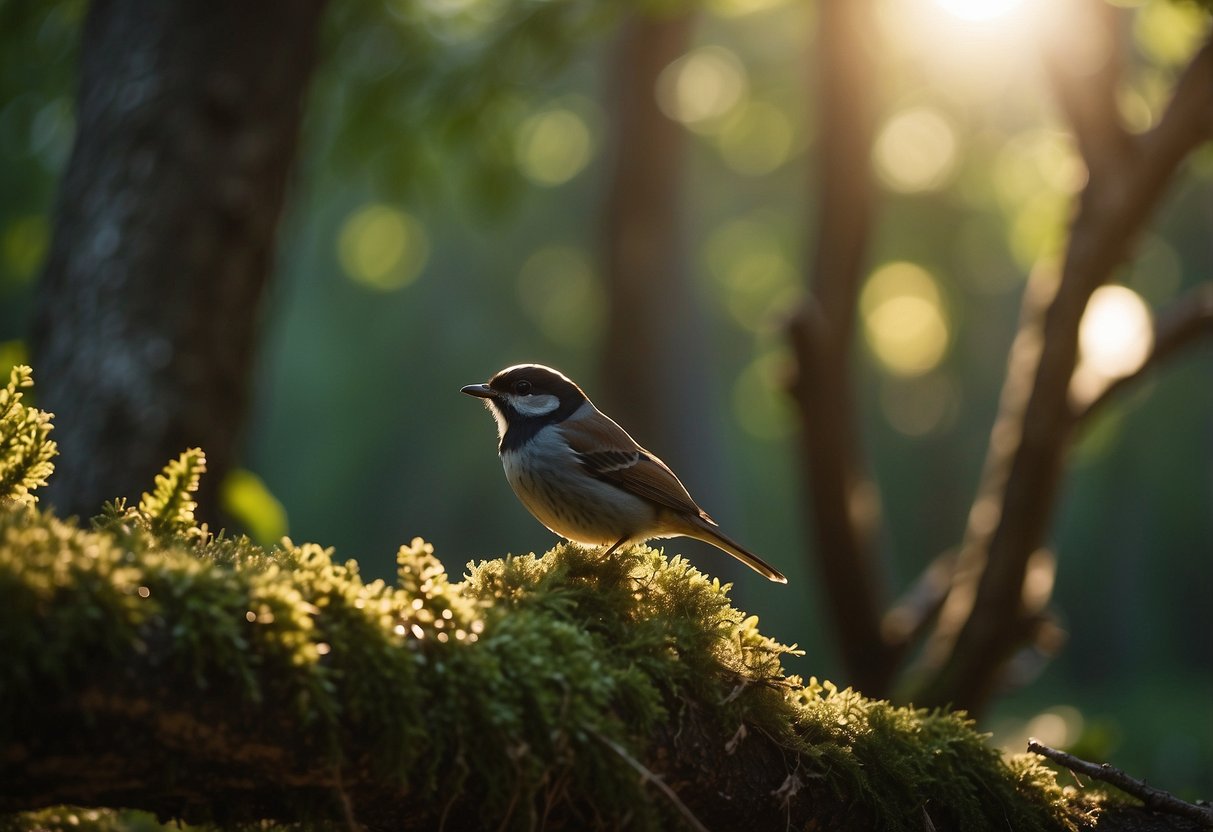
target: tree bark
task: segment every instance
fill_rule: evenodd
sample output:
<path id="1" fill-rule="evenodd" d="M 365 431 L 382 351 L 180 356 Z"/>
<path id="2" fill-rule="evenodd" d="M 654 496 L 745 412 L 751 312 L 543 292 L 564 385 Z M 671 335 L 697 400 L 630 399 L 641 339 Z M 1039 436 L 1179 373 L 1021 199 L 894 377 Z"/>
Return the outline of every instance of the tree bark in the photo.
<path id="1" fill-rule="evenodd" d="M 47 496 L 61 513 L 89 515 L 115 495 L 140 493 L 165 462 L 189 446 L 204 446 L 213 472 L 199 497 L 201 517 L 215 520 L 215 490 L 235 458 L 247 406 L 261 302 L 273 264 L 275 234 L 297 146 L 305 91 L 316 60 L 316 36 L 325 0 L 269 0 L 250 4 L 229 0 L 99 0 L 90 7 L 83 32 L 75 146 L 59 192 L 52 247 L 37 293 L 32 347 L 40 381 L 40 404 L 56 414 L 56 438 L 64 453 Z"/>

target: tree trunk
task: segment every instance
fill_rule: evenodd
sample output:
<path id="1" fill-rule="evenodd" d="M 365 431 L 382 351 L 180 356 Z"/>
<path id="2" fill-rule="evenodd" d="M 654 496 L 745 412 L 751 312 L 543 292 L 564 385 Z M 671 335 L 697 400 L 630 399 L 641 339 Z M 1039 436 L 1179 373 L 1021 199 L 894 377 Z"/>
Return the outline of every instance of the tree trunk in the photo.
<path id="1" fill-rule="evenodd" d="M 654 89 L 661 72 L 688 49 L 695 24 L 693 14 L 670 17 L 638 16 L 624 22 L 617 42 L 611 77 L 613 176 L 605 208 L 605 280 L 609 308 L 602 362 L 604 410 L 619 420 L 636 439 L 670 464 L 700 503 L 728 528 L 728 476 L 721 470 L 719 404 L 713 393 L 712 362 L 701 309 L 686 264 L 681 182 L 687 142 L 684 128 L 660 111 Z M 703 554 L 715 565 L 712 571 L 728 578 L 743 571 L 699 541 L 683 541 L 679 547 L 692 556 Z"/>
<path id="2" fill-rule="evenodd" d="M 199 498 L 202 518 L 214 520 L 215 488 L 234 461 L 247 405 L 260 305 L 273 263 L 275 234 L 296 149 L 306 86 L 316 60 L 316 36 L 325 0 L 241 2 L 234 0 L 97 0 L 89 10 L 83 32 L 75 146 L 60 189 L 51 252 L 37 292 L 32 346 L 40 381 L 40 404 L 53 411 L 63 457 L 47 496 L 61 513 L 91 515 L 108 499 L 145 490 L 164 463 L 188 446 L 204 446 L 213 473 Z"/>
<path id="3" fill-rule="evenodd" d="M 793 319 L 790 332 L 797 364 L 791 390 L 799 409 L 808 517 L 812 516 L 813 552 L 826 588 L 824 595 L 846 673 L 845 681 L 874 696 L 885 695 L 896 668 L 896 651 L 881 634 L 881 617 L 887 601 L 883 574 L 871 541 L 879 519 L 878 491 L 862 465 L 852 378 L 852 359 L 857 299 L 866 268 L 868 240 L 877 204 L 869 159 L 874 128 L 875 26 L 872 4 L 866 0 L 826 0 L 819 5 L 816 69 L 822 129 L 819 170 L 821 196 L 809 280 L 811 295 Z"/>

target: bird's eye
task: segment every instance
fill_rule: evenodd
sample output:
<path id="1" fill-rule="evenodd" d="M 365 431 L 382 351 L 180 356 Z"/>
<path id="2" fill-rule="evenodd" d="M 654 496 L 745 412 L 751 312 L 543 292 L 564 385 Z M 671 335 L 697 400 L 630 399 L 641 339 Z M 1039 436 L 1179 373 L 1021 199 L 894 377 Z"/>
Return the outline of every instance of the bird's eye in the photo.
<path id="1" fill-rule="evenodd" d="M 529 395 L 532 390 L 532 383 L 526 380 L 520 380 L 514 384 L 514 391 L 517 395 L 524 396 Z"/>

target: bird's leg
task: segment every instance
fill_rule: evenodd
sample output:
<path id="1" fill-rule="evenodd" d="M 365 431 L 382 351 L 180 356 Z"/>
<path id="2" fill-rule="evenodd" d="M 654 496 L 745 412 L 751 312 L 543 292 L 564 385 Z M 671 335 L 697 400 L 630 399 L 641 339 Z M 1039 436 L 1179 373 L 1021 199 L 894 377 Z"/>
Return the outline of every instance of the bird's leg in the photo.
<path id="1" fill-rule="evenodd" d="M 601 557 L 604 559 L 613 553 L 629 539 L 630 535 L 625 535 L 617 541 L 603 552 Z"/>

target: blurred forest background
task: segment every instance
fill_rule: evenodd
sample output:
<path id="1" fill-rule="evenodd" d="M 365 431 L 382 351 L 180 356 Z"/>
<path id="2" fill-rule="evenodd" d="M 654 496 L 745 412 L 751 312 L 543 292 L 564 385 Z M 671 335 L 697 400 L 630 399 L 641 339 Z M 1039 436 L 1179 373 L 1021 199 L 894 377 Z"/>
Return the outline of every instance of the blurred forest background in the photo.
<path id="1" fill-rule="evenodd" d="M 216 495 L 220 520 L 269 543 L 283 535 L 333 546 L 372 575 L 390 575 L 396 546 L 420 534 L 454 574 L 465 561 L 548 548 L 555 541 L 515 501 L 499 469 L 490 419 L 458 390 L 513 362 L 536 361 L 558 366 L 672 466 L 721 524 L 790 576 L 785 588 L 733 571 L 724 557 L 695 550 L 700 569 L 736 580 L 737 605 L 762 616 L 764 632 L 808 651 L 789 670 L 851 684 L 815 561 L 796 406 L 787 391 L 794 364 L 788 329 L 835 217 L 822 217 L 824 133 L 839 111 L 870 118 L 874 216 L 863 238 L 852 378 L 857 433 L 884 517 L 875 546 L 893 598 L 966 535 L 1029 277 L 1058 262 L 1087 170 L 1042 44 L 1060 42 L 1082 53 L 1103 31 L 1064 11 L 1083 4 L 1001 0 L 887 0 L 854 3 L 871 63 L 855 80 L 863 96 L 830 103 L 819 32 L 831 3 L 739 0 L 633 8 L 573 0 L 353 0 L 324 8 L 296 158 L 263 304 L 251 303 L 255 335 L 248 413 Z M 1016 656 L 1014 680 L 982 719 L 999 744 L 1022 751 L 1028 735 L 1104 760 L 1183 794 L 1213 797 L 1213 352 L 1205 338 L 1121 391 L 1075 431 L 1047 538 L 1057 555 L 1045 642 Z M 32 358 L 39 389 L 54 383 L 30 346 L 38 282 L 51 252 L 57 192 L 73 149 L 84 2 L 0 0 L 0 370 Z M 1206 141 L 1182 166 L 1112 287 L 1095 293 L 1080 340 L 1090 372 L 1130 373 L 1149 348 L 1149 310 L 1166 310 L 1213 276 L 1213 150 Z M 1131 132 L 1158 124 L 1181 74 L 1210 33 L 1208 9 L 1173 0 L 1120 0 L 1097 11 L 1120 62 L 1112 105 Z"/>

